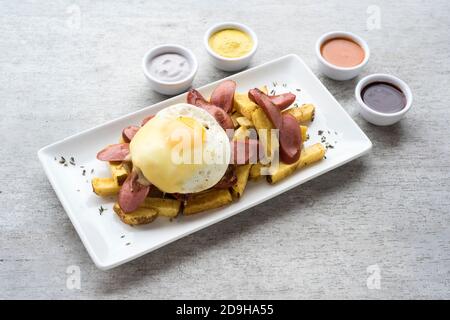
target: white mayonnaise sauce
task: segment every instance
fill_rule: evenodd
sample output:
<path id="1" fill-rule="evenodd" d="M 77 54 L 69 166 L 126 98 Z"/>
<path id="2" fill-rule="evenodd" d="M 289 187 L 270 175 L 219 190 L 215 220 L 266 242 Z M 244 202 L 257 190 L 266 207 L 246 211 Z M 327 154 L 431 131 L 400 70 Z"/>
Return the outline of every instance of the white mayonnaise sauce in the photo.
<path id="1" fill-rule="evenodd" d="M 175 53 L 165 53 L 167 54 L 162 54 L 150 60 L 148 68 L 152 76 L 159 80 L 169 82 L 173 82 L 181 80 L 187 77 L 191 71 L 191 67 L 187 59 L 182 55 Z"/>

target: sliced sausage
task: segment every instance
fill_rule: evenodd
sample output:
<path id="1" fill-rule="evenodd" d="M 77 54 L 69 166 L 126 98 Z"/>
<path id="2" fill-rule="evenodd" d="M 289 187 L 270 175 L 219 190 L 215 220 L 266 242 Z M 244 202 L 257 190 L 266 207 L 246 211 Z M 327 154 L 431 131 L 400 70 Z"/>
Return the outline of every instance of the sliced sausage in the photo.
<path id="1" fill-rule="evenodd" d="M 118 202 L 122 210 L 126 213 L 132 212 L 137 209 L 144 201 L 150 189 L 150 186 L 144 186 L 138 182 L 138 174 L 133 170 L 123 184 L 119 192 L 118 197 Z"/>
<path id="2" fill-rule="evenodd" d="M 232 109 L 233 105 L 234 95 L 236 88 L 236 83 L 231 80 L 226 80 L 218 85 L 214 90 L 211 95 L 210 102 L 216 106 L 224 110 L 225 112 L 230 113 Z"/>
<path id="3" fill-rule="evenodd" d="M 248 95 L 251 100 L 262 108 L 267 116 L 274 126 L 275 128 L 280 129 L 282 124 L 281 113 L 279 108 L 275 106 L 275 104 L 271 101 L 269 97 L 259 89 L 256 88 L 249 91 Z"/>
<path id="4" fill-rule="evenodd" d="M 258 154 L 259 144 L 258 140 L 254 139 L 247 139 L 243 140 L 237 140 L 231 141 L 231 159 L 230 163 L 233 164 L 239 165 L 251 163 L 256 163 L 258 160 Z"/>
<path id="5" fill-rule="evenodd" d="M 236 167 L 235 165 L 229 165 L 227 169 L 227 170 L 222 178 L 213 188 L 218 189 L 226 189 L 231 187 L 237 182 Z"/>
<path id="6" fill-rule="evenodd" d="M 269 96 L 270 99 L 274 105 L 278 107 L 281 111 L 285 109 L 294 103 L 295 99 L 296 99 L 296 95 L 292 93 L 284 93 L 282 94 L 273 96 Z"/>
<path id="7" fill-rule="evenodd" d="M 205 110 L 212 115 L 224 130 L 233 129 L 234 127 L 231 117 L 222 109 L 212 104 L 205 100 L 201 94 L 195 89 L 191 89 L 188 93 L 187 98 L 188 103 L 196 106 L 201 108 Z"/>
<path id="8" fill-rule="evenodd" d="M 104 149 L 97 153 L 97 159 L 103 161 L 126 161 L 128 157 L 130 152 L 128 143 L 119 143 L 121 144 L 116 144 L 110 145 Z"/>
<path id="9" fill-rule="evenodd" d="M 211 105 L 202 95 L 200 92 L 194 89 L 190 89 L 187 95 L 187 103 L 203 108 L 206 105 Z"/>
<path id="10" fill-rule="evenodd" d="M 152 119 L 155 115 L 150 115 L 146 117 L 142 120 L 141 125 L 142 126 L 144 126 L 148 121 Z"/>
<path id="11" fill-rule="evenodd" d="M 279 132 L 280 153 L 280 157 L 281 161 L 287 164 L 291 164 L 297 161 L 300 157 L 302 141 L 300 128 L 296 119 L 292 115 L 288 114 L 284 114 L 282 117 L 282 126 Z"/>
<path id="12" fill-rule="evenodd" d="M 131 142 L 131 141 L 137 132 L 140 128 L 141 127 L 135 126 L 129 126 L 125 128 L 124 128 L 122 132 L 122 136 L 123 140 L 127 143 Z"/>

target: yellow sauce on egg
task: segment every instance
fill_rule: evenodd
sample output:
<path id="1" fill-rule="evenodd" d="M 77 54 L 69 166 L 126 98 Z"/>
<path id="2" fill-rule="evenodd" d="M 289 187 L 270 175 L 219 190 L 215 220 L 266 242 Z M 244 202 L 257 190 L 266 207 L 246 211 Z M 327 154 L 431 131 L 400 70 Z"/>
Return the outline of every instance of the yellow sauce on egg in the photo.
<path id="1" fill-rule="evenodd" d="M 221 56 L 228 58 L 236 58 L 244 56 L 252 50 L 253 46 L 253 42 L 251 37 L 246 33 L 240 30 L 234 29 L 225 29 L 215 33 L 210 37 L 208 42 L 211 49 L 216 53 Z"/>

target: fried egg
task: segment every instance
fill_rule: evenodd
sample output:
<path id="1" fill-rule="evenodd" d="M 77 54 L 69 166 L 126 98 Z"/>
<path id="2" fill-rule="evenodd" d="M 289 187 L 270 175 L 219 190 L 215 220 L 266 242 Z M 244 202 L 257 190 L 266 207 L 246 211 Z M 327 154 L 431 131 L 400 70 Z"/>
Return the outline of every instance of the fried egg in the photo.
<path id="1" fill-rule="evenodd" d="M 231 149 L 229 139 L 226 133 L 215 119 L 206 111 L 198 107 L 185 103 L 181 103 L 166 108 L 160 111 L 137 132 L 130 144 L 130 150 L 133 166 L 137 168 L 149 182 L 162 191 L 168 193 L 195 193 L 211 188 L 224 176 L 230 161 L 230 155 Z"/>

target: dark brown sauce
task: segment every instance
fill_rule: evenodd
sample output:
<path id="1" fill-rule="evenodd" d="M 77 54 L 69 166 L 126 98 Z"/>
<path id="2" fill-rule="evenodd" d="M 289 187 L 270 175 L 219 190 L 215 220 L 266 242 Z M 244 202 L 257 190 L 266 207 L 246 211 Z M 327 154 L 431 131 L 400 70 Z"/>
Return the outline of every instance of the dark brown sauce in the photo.
<path id="1" fill-rule="evenodd" d="M 361 95 L 364 103 L 372 109 L 379 112 L 384 113 L 395 113 L 401 111 L 406 105 L 406 97 L 404 93 L 397 87 L 391 83 L 383 82 L 374 82 L 369 84 L 362 90 Z"/>

